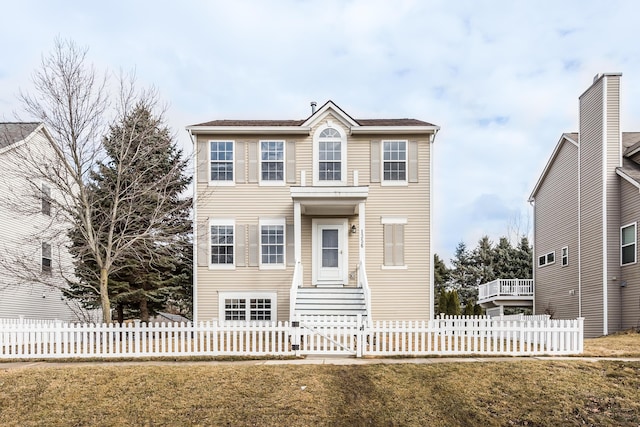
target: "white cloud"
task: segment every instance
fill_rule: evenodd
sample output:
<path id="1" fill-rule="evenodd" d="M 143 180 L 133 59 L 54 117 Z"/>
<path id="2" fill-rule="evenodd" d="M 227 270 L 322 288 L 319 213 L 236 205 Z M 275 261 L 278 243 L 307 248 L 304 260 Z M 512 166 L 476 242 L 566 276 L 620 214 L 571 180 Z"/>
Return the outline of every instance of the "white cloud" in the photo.
<path id="1" fill-rule="evenodd" d="M 309 113 L 309 101 L 333 100 L 355 117 L 415 117 L 443 127 L 436 140 L 434 228 L 436 251 L 448 260 L 461 238 L 471 246 L 485 233 L 494 240 L 507 233 L 509 217 L 528 213 L 526 200 L 561 132 L 577 130 L 577 99 L 598 72 L 623 71 L 622 117 L 624 130 L 640 130 L 640 81 L 636 21 L 640 7 L 636 1 L 564 1 L 515 2 L 504 0 L 484 1 L 439 1 L 331 0 L 322 2 L 299 0 L 265 1 L 124 1 L 72 3 L 25 0 L 3 5 L 3 25 L 0 32 L 0 118 L 11 120 L 18 88 L 29 89 L 28 77 L 57 35 L 90 46 L 90 56 L 97 66 L 114 70 L 135 68 L 140 82 L 155 85 L 170 104 L 168 119 L 188 151 L 191 146 L 183 126 L 217 118 L 305 118 Z"/>

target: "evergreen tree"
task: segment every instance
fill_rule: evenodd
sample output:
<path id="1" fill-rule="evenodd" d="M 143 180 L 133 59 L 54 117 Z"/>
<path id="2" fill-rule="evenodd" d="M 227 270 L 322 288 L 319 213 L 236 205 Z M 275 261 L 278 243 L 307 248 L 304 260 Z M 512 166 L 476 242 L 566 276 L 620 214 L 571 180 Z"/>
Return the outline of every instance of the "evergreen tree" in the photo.
<path id="1" fill-rule="evenodd" d="M 114 264 L 110 275 L 109 298 L 113 301 L 119 320 L 133 315 L 147 322 L 150 316 L 165 308 L 170 299 L 181 300 L 189 296 L 184 290 L 191 286 L 191 261 L 189 235 L 191 228 L 189 217 L 191 200 L 181 197 L 192 179 L 185 174 L 187 163 L 173 141 L 169 130 L 160 117 L 155 117 L 147 104 L 141 102 L 112 127 L 103 142 L 108 158 L 91 175 L 90 195 L 95 206 L 91 219 L 99 231 L 98 238 L 105 243 L 114 235 L 137 237 L 129 240 L 122 239 L 118 248 L 123 255 Z M 94 292 L 96 281 L 100 277 L 95 260 L 84 248 L 85 242 L 79 238 L 77 227 L 69 233 L 74 242 L 71 251 L 75 258 L 76 274 L 80 282 L 71 283 L 71 296 L 81 299 L 86 306 L 98 305 L 101 297 Z M 145 187 L 145 192 L 132 192 L 129 198 L 126 191 Z M 157 218 L 160 213 L 163 222 L 150 223 L 151 218 Z M 104 215 L 115 212 L 112 216 Z"/>
<path id="2" fill-rule="evenodd" d="M 438 255 L 439 254 L 434 254 L 434 293 L 436 300 L 435 309 L 435 313 L 439 313 L 440 303 L 440 298 L 442 294 L 446 291 L 446 287 L 450 279 L 450 271 L 442 260 Z"/>
<path id="3" fill-rule="evenodd" d="M 515 277 L 522 279 L 531 279 L 533 276 L 533 250 L 527 237 L 523 236 L 520 241 L 516 251 L 516 256 L 514 262 L 514 268 L 513 273 Z"/>

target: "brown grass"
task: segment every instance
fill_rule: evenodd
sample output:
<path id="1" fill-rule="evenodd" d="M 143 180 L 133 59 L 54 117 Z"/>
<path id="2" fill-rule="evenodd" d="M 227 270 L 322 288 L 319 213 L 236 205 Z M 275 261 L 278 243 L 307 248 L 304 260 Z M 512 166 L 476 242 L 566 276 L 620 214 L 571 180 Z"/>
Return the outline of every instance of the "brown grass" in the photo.
<path id="1" fill-rule="evenodd" d="M 584 356 L 606 357 L 640 357 L 640 333 L 635 329 L 626 331 L 598 338 L 590 339 L 585 339 L 584 348 Z"/>
<path id="2" fill-rule="evenodd" d="M 363 425 L 386 426 L 500 426 L 509 425 L 554 426 L 563 425 L 640 426 L 640 362 L 560 360 L 554 361 L 514 361 L 505 362 L 410 364 L 341 366 L 321 365 L 188 364 L 120 366 L 114 365 L 43 367 L 9 370 L 0 368 L 0 426 L 247 426 L 358 426 Z M 629 332 L 585 341 L 585 356 L 640 356 L 640 334 Z"/>
<path id="3" fill-rule="evenodd" d="M 507 362 L 338 366 L 324 365 L 254 365 L 92 366 L 44 367 L 0 371 L 0 425 L 7 426 L 211 426 L 259 426 L 282 425 L 295 426 L 424 425 L 479 425 L 488 426 L 511 425 L 596 425 L 637 426 L 640 422 L 640 402 L 637 397 L 640 386 L 640 363 L 617 362 L 547 361 L 532 361 Z"/>

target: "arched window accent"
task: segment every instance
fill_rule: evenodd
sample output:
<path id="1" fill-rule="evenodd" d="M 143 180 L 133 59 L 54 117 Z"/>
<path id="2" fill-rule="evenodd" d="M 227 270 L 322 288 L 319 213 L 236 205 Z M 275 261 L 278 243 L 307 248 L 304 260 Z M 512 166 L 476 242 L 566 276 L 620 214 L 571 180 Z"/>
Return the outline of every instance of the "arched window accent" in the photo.
<path id="1" fill-rule="evenodd" d="M 344 185 L 346 182 L 346 137 L 342 131 L 328 124 L 316 131 L 316 138 L 314 138 L 314 183 L 318 185 Z"/>

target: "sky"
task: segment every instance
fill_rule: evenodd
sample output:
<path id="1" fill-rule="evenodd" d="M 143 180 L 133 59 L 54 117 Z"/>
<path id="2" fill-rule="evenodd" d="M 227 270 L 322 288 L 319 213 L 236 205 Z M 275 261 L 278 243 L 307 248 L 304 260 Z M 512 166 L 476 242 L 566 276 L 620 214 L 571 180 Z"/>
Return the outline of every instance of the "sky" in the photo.
<path id="1" fill-rule="evenodd" d="M 599 72 L 622 72 L 622 131 L 640 131 L 640 45 L 637 30 L 640 1 L 442 0 L 346 0 L 122 1 L 1 1 L 0 50 L 0 121 L 14 121 L 21 108 L 17 95 L 19 91 L 32 92 L 31 74 L 53 47 L 56 36 L 89 48 L 88 59 L 100 70 L 135 72 L 140 86 L 155 86 L 167 106 L 166 119 L 187 155 L 193 151 L 185 126 L 217 119 L 304 119 L 310 115 L 310 101 L 333 101 L 354 118 L 415 118 L 441 126 L 434 145 L 433 251 L 448 263 L 459 241 L 472 248 L 484 234 L 495 242 L 504 235 L 516 242 L 518 234 L 532 234 L 532 211 L 527 199 L 562 133 L 578 130 L 578 99 Z"/>

